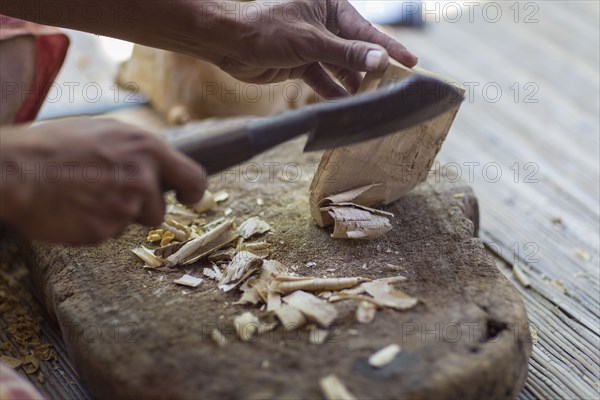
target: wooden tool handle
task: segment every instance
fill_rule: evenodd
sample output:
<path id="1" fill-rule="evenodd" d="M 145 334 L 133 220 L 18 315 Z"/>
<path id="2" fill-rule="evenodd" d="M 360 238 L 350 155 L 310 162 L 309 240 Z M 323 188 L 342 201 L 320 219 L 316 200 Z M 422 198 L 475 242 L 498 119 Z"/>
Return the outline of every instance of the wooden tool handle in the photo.
<path id="1" fill-rule="evenodd" d="M 253 141 L 253 136 L 249 130 L 247 124 L 243 123 L 238 126 L 228 129 L 225 133 L 221 130 L 211 130 L 202 132 L 197 135 L 188 136 L 177 140 L 172 143 L 173 147 L 199 163 L 206 169 L 209 175 L 221 171 L 245 161 L 256 155 L 255 143 Z"/>

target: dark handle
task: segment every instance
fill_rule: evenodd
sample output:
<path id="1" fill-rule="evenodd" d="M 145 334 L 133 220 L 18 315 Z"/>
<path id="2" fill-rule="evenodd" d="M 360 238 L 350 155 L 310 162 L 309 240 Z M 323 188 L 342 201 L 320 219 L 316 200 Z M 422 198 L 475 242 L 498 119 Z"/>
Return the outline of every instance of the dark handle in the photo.
<path id="1" fill-rule="evenodd" d="M 246 161 L 270 148 L 300 135 L 312 131 L 317 125 L 317 115 L 311 106 L 301 109 L 288 112 L 272 117 L 260 118 L 232 126 L 228 125 L 221 128 L 209 130 L 171 141 L 173 147 L 202 165 L 207 171 L 211 175 Z M 162 184 L 164 192 L 173 188 L 168 185 Z"/>
<path id="2" fill-rule="evenodd" d="M 219 131 L 213 131 L 203 132 L 197 135 L 189 136 L 176 140 L 172 143 L 173 147 L 202 165 L 207 171 L 209 175 L 219 172 L 242 162 L 246 161 L 256 155 L 251 135 L 246 124 L 232 128 L 225 132 Z"/>

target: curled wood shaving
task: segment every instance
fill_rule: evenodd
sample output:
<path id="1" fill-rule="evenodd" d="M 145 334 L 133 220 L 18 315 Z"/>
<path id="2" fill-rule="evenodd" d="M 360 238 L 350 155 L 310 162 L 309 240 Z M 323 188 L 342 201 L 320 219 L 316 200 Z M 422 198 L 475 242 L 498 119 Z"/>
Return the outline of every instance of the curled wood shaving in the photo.
<path id="1" fill-rule="evenodd" d="M 235 248 L 230 247 L 230 248 L 219 250 L 214 252 L 209 255 L 208 255 L 207 259 L 210 261 L 216 262 L 223 261 L 231 261 L 234 256 L 236 252 Z"/>
<path id="2" fill-rule="evenodd" d="M 369 364 L 374 367 L 380 368 L 392 362 L 401 350 L 400 346 L 396 344 L 392 344 L 387 346 L 373 354 L 369 358 Z"/>
<path id="3" fill-rule="evenodd" d="M 132 249 L 132 252 L 142 260 L 145 262 L 145 267 L 156 268 L 163 266 L 163 259 L 157 256 L 150 250 L 143 246 L 139 246 L 139 247 Z"/>
<path id="4" fill-rule="evenodd" d="M 165 232 L 167 231 L 172 233 L 175 239 L 181 242 L 185 241 L 188 239 L 189 235 L 186 231 L 181 230 L 177 227 L 171 225 L 166 222 L 163 222 L 161 226 L 161 230 L 162 228 Z"/>
<path id="5" fill-rule="evenodd" d="M 199 218 L 199 214 L 198 214 L 184 206 L 180 204 L 168 204 L 166 211 L 167 216 L 178 220 L 180 223 L 188 225 L 192 223 L 195 220 Z"/>
<path id="6" fill-rule="evenodd" d="M 296 308 L 302 312 L 308 319 L 313 321 L 324 327 L 328 326 L 338 317 L 338 311 L 333 305 L 309 293 L 299 290 L 283 298 L 282 300 L 291 306 Z"/>
<path id="7" fill-rule="evenodd" d="M 222 278 L 219 283 L 219 288 L 226 292 L 234 288 L 243 282 L 247 278 L 256 271 L 260 269 L 263 263 L 263 260 L 252 253 L 244 251 L 242 251 L 236 254 L 225 270 Z"/>
<path id="8" fill-rule="evenodd" d="M 192 287 L 198 287 L 203 281 L 203 279 L 192 276 L 192 275 L 185 274 L 180 278 L 174 281 L 174 283 L 185 286 Z"/>
<path id="9" fill-rule="evenodd" d="M 359 304 L 356 310 L 356 320 L 360 323 L 365 324 L 369 324 L 374 320 L 376 312 L 376 305 L 371 302 L 366 301 L 362 300 Z"/>
<path id="10" fill-rule="evenodd" d="M 326 400 L 356 400 L 356 397 L 352 395 L 342 382 L 334 375 L 330 375 L 326 377 L 321 379 L 319 383 L 323 394 Z"/>
<path id="11" fill-rule="evenodd" d="M 239 289 L 244 292 L 240 300 L 234 304 L 245 304 L 249 303 L 254 304 L 265 303 L 269 303 L 270 285 L 272 276 L 282 272 L 284 268 L 282 264 L 273 260 L 263 260 L 260 276 L 248 279 Z M 276 297 L 271 293 L 271 305 L 269 309 L 270 311 L 277 307 L 276 301 L 277 301 Z"/>
<path id="12" fill-rule="evenodd" d="M 238 229 L 240 236 L 244 239 L 248 239 L 253 236 L 265 233 L 271 229 L 270 225 L 268 223 L 257 217 L 251 217 L 245 221 L 240 225 Z"/>
<path id="13" fill-rule="evenodd" d="M 366 292 L 373 297 L 377 304 L 400 310 L 405 310 L 413 307 L 418 303 L 418 299 L 409 296 L 403 292 L 392 287 L 388 282 L 378 280 L 372 282 L 364 283 L 363 286 Z"/>
<path id="14" fill-rule="evenodd" d="M 225 221 L 207 232 L 201 236 L 188 242 L 184 245 L 176 252 L 165 259 L 165 266 L 172 267 L 181 264 L 195 262 L 211 251 L 221 247 L 235 239 L 235 235 L 232 230 L 232 221 Z"/>
<path id="15" fill-rule="evenodd" d="M 234 324 L 238 337 L 243 341 L 248 341 L 252 339 L 258 332 L 259 324 L 259 319 L 250 312 L 246 312 L 234 318 Z"/>
<path id="16" fill-rule="evenodd" d="M 213 194 L 209 191 L 205 191 L 203 196 L 201 200 L 196 204 L 195 204 L 193 208 L 196 213 L 201 214 L 214 208 L 218 205 L 215 199 Z"/>
<path id="17" fill-rule="evenodd" d="M 379 183 L 361 187 L 337 194 L 329 196 L 318 202 L 319 207 L 324 207 L 338 203 L 351 203 L 367 207 L 370 207 L 383 204 L 385 197 L 385 189 L 384 185 Z M 333 224 L 333 221 L 329 222 Z"/>
<path id="18" fill-rule="evenodd" d="M 270 254 L 270 244 L 264 241 L 260 242 L 246 243 L 245 242 L 241 244 L 239 250 L 251 252 L 258 256 L 262 258 L 267 258 Z"/>
<path id="19" fill-rule="evenodd" d="M 313 278 L 290 281 L 278 281 L 278 277 L 274 277 L 275 284 L 272 289 L 283 294 L 291 293 L 298 290 L 303 290 L 315 292 L 316 291 L 335 291 L 353 287 L 361 283 L 369 281 L 369 279 L 360 277 L 340 278 Z"/>
<path id="20" fill-rule="evenodd" d="M 350 203 L 337 203 L 320 209 L 327 212 L 334 219 L 334 230 L 332 234 L 332 238 L 342 238 L 370 240 L 381 236 L 391 230 L 392 226 L 388 219 L 394 216 L 390 213 Z"/>

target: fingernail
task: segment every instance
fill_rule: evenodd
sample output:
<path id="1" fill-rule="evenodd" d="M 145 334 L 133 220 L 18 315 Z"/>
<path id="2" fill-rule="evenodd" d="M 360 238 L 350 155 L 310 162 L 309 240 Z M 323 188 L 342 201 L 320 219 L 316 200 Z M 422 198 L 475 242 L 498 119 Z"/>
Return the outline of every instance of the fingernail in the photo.
<path id="1" fill-rule="evenodd" d="M 387 58 L 383 51 L 377 50 L 371 50 L 367 53 L 366 60 L 366 65 L 367 69 L 372 70 L 378 70 L 384 68 L 387 60 Z"/>

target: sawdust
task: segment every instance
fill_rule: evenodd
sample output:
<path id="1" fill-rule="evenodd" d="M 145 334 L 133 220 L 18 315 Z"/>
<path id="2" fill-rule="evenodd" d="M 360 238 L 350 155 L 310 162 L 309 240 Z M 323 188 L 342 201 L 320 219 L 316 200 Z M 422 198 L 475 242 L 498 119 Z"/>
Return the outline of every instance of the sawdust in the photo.
<path id="1" fill-rule="evenodd" d="M 40 369 L 44 362 L 52 362 L 57 359 L 53 347 L 42 338 L 40 327 L 40 317 L 34 319 L 33 315 L 41 315 L 41 309 L 36 300 L 32 298 L 28 270 L 22 261 L 23 256 L 17 243 L 10 238 L 6 228 L 0 226 L 0 361 L 15 369 L 20 369 L 41 383 L 45 381 L 43 373 Z"/>

